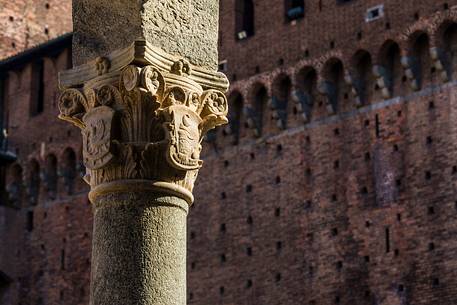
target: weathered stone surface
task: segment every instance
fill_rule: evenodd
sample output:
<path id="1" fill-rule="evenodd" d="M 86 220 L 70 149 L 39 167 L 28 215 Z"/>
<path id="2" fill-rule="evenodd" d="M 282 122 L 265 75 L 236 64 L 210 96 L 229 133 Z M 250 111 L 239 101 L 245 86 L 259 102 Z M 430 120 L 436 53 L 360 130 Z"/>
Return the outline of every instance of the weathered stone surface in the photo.
<path id="1" fill-rule="evenodd" d="M 114 50 L 126 47 L 136 39 L 143 38 L 167 52 L 187 58 L 191 63 L 214 70 L 217 66 L 217 51 L 219 3 L 215 0 L 171 0 L 167 1 L 159 0 L 128 1 L 112 0 L 73 0 L 74 38 L 74 64 L 79 65 L 99 56 L 105 55 Z"/>
<path id="2" fill-rule="evenodd" d="M 95 206 L 91 279 L 91 305 L 167 304 L 184 305 L 186 298 L 186 219 L 188 207 L 193 201 L 192 191 L 197 174 L 203 162 L 200 157 L 202 139 L 209 129 L 227 123 L 228 103 L 223 91 L 229 83 L 222 74 L 202 69 L 189 63 L 186 59 L 167 54 L 160 50 L 154 50 L 142 41 L 137 41 L 131 47 L 94 60 L 61 75 L 60 86 L 64 89 L 59 100 L 60 118 L 81 128 L 83 141 L 83 162 L 86 168 L 85 181 L 92 187 L 88 197 Z M 130 56 L 140 53 L 140 59 Z"/>
<path id="3" fill-rule="evenodd" d="M 203 162 L 200 157 L 202 139 L 209 129 L 227 123 L 228 104 L 224 92 L 228 86 L 227 77 L 217 72 L 218 0 L 129 1 L 111 0 L 74 0 L 74 69 L 60 75 L 60 87 L 64 89 L 59 101 L 60 118 L 70 122 L 81 129 L 83 137 L 83 161 L 86 168 L 85 181 L 92 187 L 88 197 L 95 206 L 94 217 L 90 305 L 186 305 L 186 220 L 188 208 L 193 201 L 192 191 L 197 174 Z"/>
<path id="4" fill-rule="evenodd" d="M 164 196 L 151 192 L 129 192 L 100 196 L 95 204 L 94 215 L 94 228 L 92 258 L 91 293 L 91 305 L 102 305 L 111 304 L 134 305 L 165 304 L 182 305 L 186 304 L 186 232 L 187 202 L 174 196 Z"/>

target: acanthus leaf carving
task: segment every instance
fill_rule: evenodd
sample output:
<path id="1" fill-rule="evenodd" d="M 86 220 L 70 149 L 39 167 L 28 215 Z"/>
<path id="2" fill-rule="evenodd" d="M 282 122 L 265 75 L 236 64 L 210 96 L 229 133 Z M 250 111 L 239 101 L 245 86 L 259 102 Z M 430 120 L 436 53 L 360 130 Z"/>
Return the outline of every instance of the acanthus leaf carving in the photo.
<path id="1" fill-rule="evenodd" d="M 202 119 L 201 126 L 201 131 L 202 137 L 210 130 L 218 126 L 223 125 L 228 123 L 227 115 L 228 111 L 228 104 L 226 96 L 222 92 L 215 90 L 208 90 L 203 93 L 202 98 L 201 106 L 200 115 Z"/>
<path id="2" fill-rule="evenodd" d="M 60 95 L 58 107 L 60 112 L 59 118 L 68 121 L 81 128 L 83 128 L 84 124 L 81 119 L 84 112 L 88 110 L 89 106 L 86 98 L 82 92 L 77 89 L 70 88 L 63 91 L 61 95 Z"/>

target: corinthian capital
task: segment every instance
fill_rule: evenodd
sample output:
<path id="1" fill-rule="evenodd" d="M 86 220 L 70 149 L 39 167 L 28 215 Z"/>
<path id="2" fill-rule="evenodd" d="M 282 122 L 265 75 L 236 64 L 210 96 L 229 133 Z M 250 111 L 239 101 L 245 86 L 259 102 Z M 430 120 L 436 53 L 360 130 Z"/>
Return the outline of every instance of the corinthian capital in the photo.
<path id="1" fill-rule="evenodd" d="M 155 187 L 161 191 L 180 196 L 190 203 L 193 201 L 192 190 L 199 169 L 203 163 L 200 157 L 202 140 L 207 131 L 217 126 L 227 123 L 228 104 L 224 93 L 228 86 L 228 81 L 223 74 L 206 70 L 192 65 L 184 59 L 170 55 L 141 41 L 137 41 L 129 48 L 117 51 L 110 55 L 61 74 L 60 83 L 63 90 L 59 101 L 60 119 L 73 123 L 81 129 L 83 141 L 83 158 L 87 171 L 85 179 L 91 187 L 91 197 L 108 190 L 125 188 Z"/>

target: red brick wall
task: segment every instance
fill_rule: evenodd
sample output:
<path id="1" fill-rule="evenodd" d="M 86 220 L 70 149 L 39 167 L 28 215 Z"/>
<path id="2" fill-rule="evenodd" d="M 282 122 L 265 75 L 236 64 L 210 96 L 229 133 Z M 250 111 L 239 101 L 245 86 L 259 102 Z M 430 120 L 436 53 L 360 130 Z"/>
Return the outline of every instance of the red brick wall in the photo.
<path id="1" fill-rule="evenodd" d="M 71 0 L 22 0 L 20 1 L 2 1 L 0 4 L 0 27 L 2 30 L 0 33 L 0 59 L 13 55 L 26 49 L 68 32 L 72 30 L 71 7 Z"/>
<path id="2" fill-rule="evenodd" d="M 18 155 L 18 164 L 23 170 L 22 195 L 15 208 L 0 207 L 1 226 L 0 233 L 2 244 L 0 251 L 0 269 L 14 280 L 4 295 L 3 304 L 88 304 L 90 268 L 90 249 L 92 229 L 92 213 L 87 197 L 87 187 L 80 177 L 80 153 L 81 147 L 79 130 L 66 123 L 55 118 L 58 112 L 56 102 L 58 94 L 57 83 L 57 72 L 67 69 L 69 50 L 64 50 L 56 57 L 44 58 L 44 112 L 34 116 L 30 115 L 31 103 L 35 102 L 31 89 L 34 77 L 32 63 L 9 72 L 7 82 L 9 148 Z M 76 155 L 77 170 L 73 192 L 69 195 L 64 183 L 65 157 L 64 150 L 72 149 Z M 28 191 L 30 164 L 30 160 L 36 160 L 40 166 L 40 184 L 38 202 L 35 206 L 31 201 Z M 58 167 L 57 195 L 55 196 L 49 191 L 44 180 L 46 172 L 46 158 L 50 155 L 56 155 Z M 28 229 L 28 220 L 33 212 L 33 229 Z M 8 185 L 12 183 L 12 167 L 10 167 Z"/>
<path id="3" fill-rule="evenodd" d="M 284 21 L 281 1 L 256 1 L 256 34 L 244 41 L 235 41 L 233 8 L 235 1 L 221 1 L 221 60 L 227 59 L 228 76 L 233 79 L 229 95 L 231 102 L 237 92 L 241 94 L 246 112 L 241 111 L 239 141 L 235 146 L 230 128 L 222 128 L 205 145 L 203 157 L 205 164 L 199 175 L 195 191 L 196 201 L 189 214 L 188 287 L 189 304 L 257 304 L 280 305 L 380 304 L 384 305 L 425 304 L 453 305 L 457 296 L 456 223 L 457 131 L 455 123 L 457 114 L 457 66 L 448 53 L 437 61 L 426 52 L 423 62 L 423 80 L 419 91 L 413 90 L 403 68 L 396 62 L 395 91 L 392 97 L 382 98 L 382 88 L 371 74 L 365 83 L 369 98 L 356 103 L 357 90 L 340 79 L 336 113 L 329 112 L 328 98 L 318 93 L 318 84 L 328 80 L 332 64 L 339 60 L 357 85 L 356 52 L 362 48 L 369 53 L 373 65 L 384 64 L 382 47 L 388 39 L 398 43 L 402 56 L 416 55 L 412 42 L 419 30 L 429 35 L 430 46 L 446 50 L 442 32 L 451 21 L 457 22 L 456 8 L 449 10 L 457 1 L 385 1 L 385 17 L 371 23 L 363 21 L 366 9 L 380 3 L 370 0 L 337 5 L 334 0 L 306 1 L 305 16 L 293 25 Z M 57 199 L 50 198 L 42 181 L 38 206 L 31 207 L 24 193 L 21 210 L 0 208 L 0 237 L 6 246 L 0 249 L 0 269 L 12 276 L 14 281 L 7 291 L 5 304 L 88 304 L 91 212 L 85 196 L 88 188 L 79 180 L 74 195 L 66 195 L 63 178 L 59 177 Z M 9 73 L 8 86 L 10 147 L 18 149 L 19 161 L 27 177 L 29 160 L 34 159 L 44 168 L 46 155 L 55 154 L 61 169 L 64 149 L 71 146 L 80 161 L 80 136 L 77 130 L 56 119 L 56 71 L 65 69 L 67 55 L 64 51 L 59 57 L 45 59 L 45 112 L 29 118 L 31 66 Z M 291 85 L 284 129 L 278 127 L 271 104 L 264 105 L 262 137 L 255 137 L 248 109 L 255 108 L 255 95 L 260 86 L 266 88 L 269 104 L 280 90 L 279 82 L 288 78 Z M 303 70 L 317 73 L 311 92 L 313 103 L 308 112 L 308 121 L 303 121 L 299 106 L 291 97 L 293 91 L 304 91 Z M 26 231 L 27 213 L 34 210 L 34 230 Z M 438 63 L 448 69 L 450 80 L 443 80 Z M 61 264 L 61 250 L 65 250 L 64 271 Z"/>
<path id="4" fill-rule="evenodd" d="M 241 117 L 239 145 L 232 145 L 233 135 L 226 129 L 217 131 L 217 140 L 206 145 L 205 162 L 196 187 L 196 202 L 190 213 L 188 279 L 189 304 L 386 304 L 455 304 L 457 286 L 454 232 L 457 226 L 454 220 L 457 213 L 455 184 L 456 178 L 457 131 L 454 122 L 457 109 L 456 82 L 443 82 L 436 69 L 432 72 L 429 54 L 425 57 L 423 89 L 415 93 L 402 72 L 396 79 L 397 95 L 383 101 L 379 88 L 369 87 L 372 98 L 357 107 L 350 85 L 343 83 L 337 113 L 332 115 L 326 111 L 326 98 L 314 91 L 314 101 L 308 122 L 303 123 L 293 101 L 289 99 L 287 126 L 285 130 L 278 129 L 266 104 L 262 138 L 254 137 L 252 129 L 247 128 L 245 112 Z M 393 39 L 399 44 L 403 55 L 415 54 L 410 46 L 416 30 L 422 30 L 430 36 L 430 47 L 442 47 L 441 26 L 457 18 L 444 8 L 444 1 L 384 1 L 386 17 L 368 24 L 363 21 L 365 9 L 380 3 L 373 1 L 356 1 L 343 5 L 335 5 L 333 1 L 322 1 L 322 13 L 318 8 L 319 1 L 307 1 L 305 17 L 294 25 L 284 23 L 281 9 L 275 9 L 271 1 L 256 1 L 256 34 L 243 42 L 234 40 L 233 1 L 223 2 L 221 22 L 222 36 L 221 59 L 227 59 L 228 74 L 232 79 L 231 96 L 241 92 L 246 107 L 254 107 L 256 90 L 262 85 L 266 87 L 271 99 L 277 79 L 286 75 L 292 80 L 293 90 L 299 89 L 301 68 L 309 66 L 317 71 L 318 81 L 326 79 L 325 69 L 331 57 L 340 59 L 346 71 L 354 72 L 353 56 L 359 48 L 369 51 L 373 64 L 379 64 L 378 53 L 386 40 Z M 285 61 L 282 66 L 277 63 L 281 57 Z M 457 3 L 447 1 L 449 8 Z M 329 48 L 333 39 L 335 48 Z"/>

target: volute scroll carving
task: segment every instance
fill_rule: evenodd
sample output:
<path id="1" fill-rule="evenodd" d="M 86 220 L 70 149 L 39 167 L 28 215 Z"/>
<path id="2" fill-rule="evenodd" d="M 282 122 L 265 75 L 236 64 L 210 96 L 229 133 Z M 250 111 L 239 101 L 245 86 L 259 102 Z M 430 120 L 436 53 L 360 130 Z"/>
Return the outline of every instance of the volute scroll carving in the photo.
<path id="1" fill-rule="evenodd" d="M 60 118 L 72 123 L 81 129 L 83 141 L 83 160 L 87 170 L 85 178 L 93 190 L 104 184 L 126 180 L 148 180 L 158 188 L 167 189 L 174 193 L 179 192 L 190 201 L 192 189 L 199 170 L 203 163 L 200 157 L 203 138 L 209 130 L 227 123 L 228 103 L 224 93 L 216 86 L 212 88 L 198 83 L 188 75 L 193 69 L 185 59 L 179 59 L 167 70 L 158 68 L 154 63 L 148 65 L 130 64 L 117 71 L 108 70 L 118 78 L 108 77 L 87 81 L 80 86 L 65 89 L 61 94 L 59 102 Z M 100 65 L 100 60 L 95 64 Z"/>

